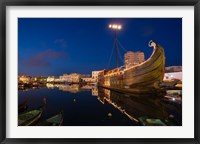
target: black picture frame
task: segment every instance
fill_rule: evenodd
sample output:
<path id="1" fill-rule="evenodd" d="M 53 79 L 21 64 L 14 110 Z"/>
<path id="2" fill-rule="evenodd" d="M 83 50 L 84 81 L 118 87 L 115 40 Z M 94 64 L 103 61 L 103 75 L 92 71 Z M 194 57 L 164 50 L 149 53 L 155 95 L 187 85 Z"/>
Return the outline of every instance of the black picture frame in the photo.
<path id="1" fill-rule="evenodd" d="M 188 144 L 200 144 L 200 132 L 199 134 L 200 127 L 199 123 L 200 119 L 200 107 L 199 90 L 198 86 L 199 82 L 199 76 L 200 68 L 199 64 L 200 58 L 200 26 L 200 4 L 199 0 L 105 0 L 107 1 L 99 0 L 0 0 L 0 142 L 3 143 L 21 144 L 26 143 L 76 143 L 123 143 L 127 144 L 134 143 L 132 144 L 140 143 L 138 144 L 144 143 L 155 144 L 153 143 L 170 144 L 183 144 L 181 143 Z M 65 139 L 65 138 L 60 139 L 54 138 L 50 139 L 44 138 L 29 139 L 25 138 L 15 139 L 17 138 L 6 138 L 6 7 L 9 6 L 64 6 L 62 5 L 71 6 L 194 6 L 194 17 L 195 21 L 194 23 L 195 33 L 194 37 L 195 47 L 195 55 L 194 60 L 195 72 L 194 76 L 195 76 L 194 88 L 195 92 L 194 99 L 194 122 L 195 126 L 194 133 L 194 138 L 149 138 L 143 139 L 139 138 L 117 139 L 111 138 L 107 139 L 95 138 L 96 139 L 84 138 L 86 139 L 80 138 L 75 139 L 73 138 L 69 138 Z"/>

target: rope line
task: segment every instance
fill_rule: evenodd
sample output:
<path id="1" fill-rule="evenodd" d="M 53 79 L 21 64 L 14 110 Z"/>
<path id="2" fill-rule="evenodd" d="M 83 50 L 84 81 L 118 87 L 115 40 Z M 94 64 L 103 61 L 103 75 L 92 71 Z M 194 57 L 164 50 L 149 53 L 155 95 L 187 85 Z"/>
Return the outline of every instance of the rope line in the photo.
<path id="1" fill-rule="evenodd" d="M 118 49 L 120 59 L 123 64 L 123 59 L 122 59 L 120 51 Z"/>
<path id="2" fill-rule="evenodd" d="M 110 57 L 109 58 L 109 62 L 107 68 L 107 70 L 110 66 L 111 61 L 113 53 L 115 46 L 115 42 L 114 40 L 113 46 Z M 118 45 L 124 52 L 128 52 L 117 38 L 116 40 Z M 119 57 L 122 63 L 124 62 L 121 55 L 119 48 L 118 49 Z"/>
<path id="3" fill-rule="evenodd" d="M 109 69 L 111 60 L 113 54 L 114 48 L 114 44 L 113 42 L 113 46 L 110 57 L 109 58 L 109 62 L 107 68 L 108 69 Z"/>
<path id="4" fill-rule="evenodd" d="M 117 39 L 118 42 L 121 48 L 126 52 L 128 51 L 123 47 L 123 46 L 119 40 Z"/>

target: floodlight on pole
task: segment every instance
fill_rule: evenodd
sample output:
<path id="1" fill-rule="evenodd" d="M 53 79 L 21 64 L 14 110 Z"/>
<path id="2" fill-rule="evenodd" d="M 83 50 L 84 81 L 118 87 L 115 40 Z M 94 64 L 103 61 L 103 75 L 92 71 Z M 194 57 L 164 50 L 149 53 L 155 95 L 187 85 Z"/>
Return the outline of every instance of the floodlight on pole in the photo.
<path id="1" fill-rule="evenodd" d="M 120 30 L 122 27 L 123 26 L 115 24 L 111 24 L 110 23 L 109 28 L 117 30 Z"/>
<path id="2" fill-rule="evenodd" d="M 118 68 L 118 53 L 117 40 L 117 31 L 121 29 L 123 27 L 121 25 L 115 24 L 111 24 L 110 23 L 109 28 L 114 30 L 115 34 L 114 32 L 114 44 L 116 51 L 116 68 Z"/>

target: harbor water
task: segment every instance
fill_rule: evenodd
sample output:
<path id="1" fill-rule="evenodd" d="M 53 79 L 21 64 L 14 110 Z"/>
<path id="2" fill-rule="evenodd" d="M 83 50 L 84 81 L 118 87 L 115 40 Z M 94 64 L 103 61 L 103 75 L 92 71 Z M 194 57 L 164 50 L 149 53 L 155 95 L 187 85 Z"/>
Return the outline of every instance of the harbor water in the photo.
<path id="1" fill-rule="evenodd" d="M 179 99 L 178 101 L 174 98 L 170 99 L 164 95 L 159 97 L 152 95 L 148 96 L 136 95 L 132 95 L 124 93 L 121 93 L 107 89 L 96 87 L 92 85 L 87 85 L 81 86 L 77 84 L 73 84 L 69 85 L 65 84 L 47 84 L 46 86 L 21 90 L 19 90 L 18 97 L 18 105 L 24 102 L 22 101 L 27 101 L 27 109 L 21 113 L 43 106 L 43 111 L 41 116 L 39 120 L 34 126 L 43 126 L 43 122 L 47 119 L 61 112 L 62 111 L 63 115 L 63 119 L 62 126 L 134 126 L 153 125 L 182 126 L 182 103 Z"/>

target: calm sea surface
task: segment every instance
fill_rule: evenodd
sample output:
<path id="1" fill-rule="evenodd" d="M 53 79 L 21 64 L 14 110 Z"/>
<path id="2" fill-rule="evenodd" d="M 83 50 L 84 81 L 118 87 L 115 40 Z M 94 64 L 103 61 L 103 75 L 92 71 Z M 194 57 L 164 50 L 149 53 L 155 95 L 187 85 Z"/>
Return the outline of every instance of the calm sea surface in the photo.
<path id="1" fill-rule="evenodd" d="M 38 88 L 34 89 L 23 90 L 19 90 L 19 95 L 18 104 L 20 104 L 27 99 L 27 105 L 28 107 L 26 111 L 37 108 L 44 105 L 44 109 L 39 124 L 40 126 L 43 121 L 63 111 L 63 126 L 142 126 L 141 119 L 145 118 L 154 119 L 158 119 L 168 125 L 182 125 L 182 104 L 177 102 L 169 101 L 153 96 L 131 96 L 127 94 L 119 93 L 105 89 L 87 85 L 82 87 L 78 85 L 64 85 L 59 84 L 55 85 L 51 84 L 48 84 L 47 87 Z"/>

